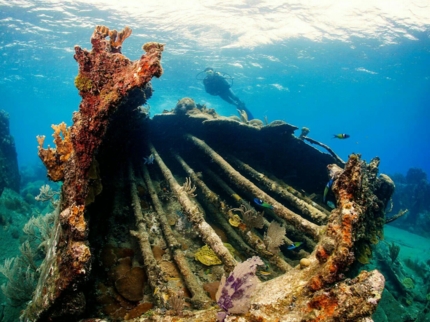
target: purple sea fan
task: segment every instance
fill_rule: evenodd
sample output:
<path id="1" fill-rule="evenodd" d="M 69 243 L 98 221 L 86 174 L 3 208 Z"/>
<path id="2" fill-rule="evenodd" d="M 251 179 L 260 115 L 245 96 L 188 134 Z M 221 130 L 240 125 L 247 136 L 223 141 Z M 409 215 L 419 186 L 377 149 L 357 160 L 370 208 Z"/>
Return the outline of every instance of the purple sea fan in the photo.
<path id="1" fill-rule="evenodd" d="M 216 299 L 218 304 L 224 312 L 218 312 L 218 321 L 223 321 L 228 314 L 242 314 L 248 312 L 250 305 L 251 297 L 259 281 L 255 273 L 258 265 L 264 265 L 263 261 L 257 256 L 250 258 L 244 262 L 237 265 L 227 278 L 223 276 L 216 294 Z"/>

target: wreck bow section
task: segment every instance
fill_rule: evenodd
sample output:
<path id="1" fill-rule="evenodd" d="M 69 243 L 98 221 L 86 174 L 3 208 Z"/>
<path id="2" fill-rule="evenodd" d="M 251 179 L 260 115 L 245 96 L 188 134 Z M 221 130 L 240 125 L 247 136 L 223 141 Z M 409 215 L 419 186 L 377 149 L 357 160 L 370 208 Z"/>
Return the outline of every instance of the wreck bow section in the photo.
<path id="1" fill-rule="evenodd" d="M 265 122 L 222 116 L 188 98 L 181 99 L 175 108 L 149 120 L 147 108 L 141 106 L 151 94 L 150 79 L 161 75 L 160 59 L 163 46 L 157 43 L 146 44 L 140 61 L 132 62 L 121 54 L 122 43 L 132 33 L 128 27 L 119 32 L 98 25 L 91 39 L 92 52 L 75 47 L 75 58 L 79 63 L 79 74 L 74 81 L 83 99 L 69 129 L 64 123 L 53 127 L 56 148 L 43 149 L 44 137 L 39 137 L 39 154 L 47 168 L 49 177 L 55 181 L 64 181 L 60 206 L 34 298 L 22 316 L 29 320 L 73 320 L 98 317 L 116 321 L 169 321 L 179 318 L 183 321 L 216 321 L 217 301 L 224 303 L 222 314 L 230 321 L 238 320 L 238 315 L 249 321 L 275 320 L 306 321 L 363 321 L 375 311 L 384 286 L 384 279 L 378 271 L 363 272 L 356 276 L 347 270 L 359 259 L 371 256 L 371 245 L 381 237 L 386 205 L 392 193 L 388 180 L 377 176 L 379 159 L 366 163 L 357 155 L 351 155 L 346 165 L 340 158 L 321 152 L 294 135 L 296 127 L 281 121 Z M 257 291 L 250 295 L 238 286 L 234 302 L 222 297 L 230 292 L 217 292 L 221 278 L 244 264 L 249 257 L 262 264 L 255 270 L 252 282 Z M 329 193 L 323 192 L 330 177 L 334 183 Z M 326 198 L 331 198 L 332 208 L 327 205 Z"/>
<path id="2" fill-rule="evenodd" d="M 54 181 L 63 181 L 59 214 L 53 229 L 50 248 L 40 270 L 41 274 L 33 300 L 23 314 L 23 318 L 31 321 L 73 317 L 79 316 L 85 308 L 86 299 L 82 291 L 82 285 L 89 275 L 92 254 L 88 242 L 88 220 L 85 216 L 88 206 L 102 189 L 96 158 L 96 153 L 100 146 L 110 125 L 111 118 L 121 109 L 135 109 L 144 103 L 153 93 L 149 82 L 153 76 L 160 77 L 163 71 L 160 62 L 163 45 L 158 43 L 147 43 L 142 48 L 146 52 L 138 61 L 131 61 L 120 52 L 123 42 L 132 32 L 127 26 L 121 33 L 103 26 L 96 26 L 91 39 L 92 48 L 91 52 L 76 45 L 74 59 L 79 63 L 79 72 L 74 82 L 82 98 L 78 112 L 73 113 L 73 126 L 68 127 L 63 123 L 59 125 L 53 125 L 55 148 L 43 148 L 45 136 L 38 136 L 39 155 L 47 169 L 49 178 Z"/>

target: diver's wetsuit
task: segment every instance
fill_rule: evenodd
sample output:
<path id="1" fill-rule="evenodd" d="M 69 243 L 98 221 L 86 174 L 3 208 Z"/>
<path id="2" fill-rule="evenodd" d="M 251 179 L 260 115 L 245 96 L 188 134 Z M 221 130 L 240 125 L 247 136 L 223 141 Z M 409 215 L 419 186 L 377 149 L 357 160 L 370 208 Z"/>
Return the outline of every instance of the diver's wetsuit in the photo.
<path id="1" fill-rule="evenodd" d="M 236 106 L 240 110 L 244 110 L 247 114 L 249 120 L 253 119 L 251 112 L 247 109 L 245 105 L 232 91 L 228 82 L 220 73 L 214 72 L 214 73 L 206 75 L 207 76 L 203 79 L 203 83 L 205 87 L 206 92 L 210 94 L 216 96 L 220 96 L 224 100 L 229 103 Z"/>

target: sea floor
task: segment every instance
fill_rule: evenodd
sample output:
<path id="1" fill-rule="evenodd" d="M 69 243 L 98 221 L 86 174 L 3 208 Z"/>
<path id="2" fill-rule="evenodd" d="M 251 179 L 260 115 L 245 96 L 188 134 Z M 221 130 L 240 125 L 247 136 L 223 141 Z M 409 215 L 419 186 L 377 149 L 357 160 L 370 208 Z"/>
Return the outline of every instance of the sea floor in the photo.
<path id="1" fill-rule="evenodd" d="M 0 199 L 0 214 L 3 214 L 3 218 L 4 223 L 0 230 L 0 241 L 3 245 L 0 255 L 0 264 L 2 264 L 6 258 L 18 256 L 20 243 L 22 234 L 22 228 L 32 214 L 32 207 L 24 202 L 18 194 L 8 190 Z M 397 260 L 402 263 L 409 259 L 415 262 L 427 263 L 428 268 L 430 261 L 430 239 L 387 224 L 384 229 L 384 241 L 377 247 L 382 246 L 386 249 L 388 245 L 383 245 L 383 242 L 389 244 L 394 243 L 400 246 L 400 252 Z M 424 307 L 428 304 L 425 299 L 426 292 L 423 288 L 430 284 L 424 279 L 416 277 L 416 286 L 411 292 L 415 294 L 419 292 L 421 294 L 420 298 L 416 296 L 412 297 L 414 303 L 407 305 L 396 297 L 390 296 L 389 300 L 385 299 L 387 310 L 381 314 L 376 314 L 373 318 L 375 322 L 397 322 L 408 321 L 404 318 L 408 316 L 417 317 L 422 317 L 418 321 L 430 321 L 430 317 L 424 316 L 425 310 Z M 6 300 L 2 294 L 0 294 L 0 321 L 13 321 L 7 318 L 13 315 L 7 309 Z M 412 276 L 412 272 L 403 263 L 407 274 Z M 0 276 L 0 285 L 6 282 L 6 279 Z M 388 307 L 391 307 L 392 314 L 389 313 Z M 372 262 L 377 265 L 377 259 Z M 10 200 L 18 200 L 15 202 L 10 202 Z M 428 271 L 427 276 L 430 275 Z"/>
<path id="2" fill-rule="evenodd" d="M 430 322 L 430 284 L 429 280 L 430 272 L 430 239 L 387 224 L 384 229 L 384 241 L 379 243 L 375 249 L 385 258 L 382 262 L 380 255 L 374 257 L 369 266 L 363 269 L 379 269 L 386 279 L 385 289 L 377 310 L 372 317 L 375 322 L 405 322 L 409 321 L 422 322 Z M 400 251 L 397 258 L 393 263 L 390 259 L 389 246 L 393 244 L 400 246 Z M 412 281 L 412 286 L 406 286 L 406 280 Z"/>
<path id="3" fill-rule="evenodd" d="M 401 247 L 398 259 L 402 261 L 407 258 L 416 259 L 425 262 L 430 259 L 430 239 L 420 236 L 399 228 L 390 225 L 386 225 L 384 229 L 384 233 L 385 241 L 390 243 L 393 242 L 397 244 Z"/>

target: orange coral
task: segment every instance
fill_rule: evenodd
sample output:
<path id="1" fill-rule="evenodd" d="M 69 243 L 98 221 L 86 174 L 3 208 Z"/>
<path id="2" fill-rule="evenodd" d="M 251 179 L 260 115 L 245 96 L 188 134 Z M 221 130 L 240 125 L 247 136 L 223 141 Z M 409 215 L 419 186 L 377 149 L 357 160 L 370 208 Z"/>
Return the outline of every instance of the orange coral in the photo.
<path id="1" fill-rule="evenodd" d="M 118 33 L 116 30 L 111 30 L 109 31 L 110 43 L 112 51 L 113 52 L 121 52 L 122 43 L 131 35 L 132 31 L 132 29 L 127 26 L 124 29 Z"/>
<path id="2" fill-rule="evenodd" d="M 64 172 L 65 162 L 68 161 L 73 151 L 73 147 L 72 142 L 70 136 L 70 126 L 68 129 L 64 121 L 58 125 L 53 125 L 51 126 L 54 130 L 53 136 L 56 147 L 55 149 L 49 147 L 45 150 L 43 147 L 45 136 L 37 136 L 37 140 L 39 145 L 38 150 L 38 154 L 42 161 L 45 165 L 47 169 L 49 178 L 54 181 L 60 181 L 64 179 Z"/>
<path id="3" fill-rule="evenodd" d="M 329 255 L 324 248 L 320 245 L 317 247 L 316 256 L 316 257 L 320 263 L 322 263 L 326 262 L 329 257 Z"/>
<path id="4" fill-rule="evenodd" d="M 84 216 L 84 211 L 85 207 L 82 205 L 77 206 L 73 205 L 72 208 L 71 214 L 69 217 L 69 225 L 70 223 L 72 233 L 74 233 L 76 239 L 80 239 L 80 238 L 84 239 L 86 236 L 86 222 Z"/>
<path id="5" fill-rule="evenodd" d="M 333 298 L 326 294 L 322 294 L 313 298 L 311 302 L 307 305 L 311 309 L 315 309 L 320 311 L 320 313 L 316 319 L 313 321 L 326 321 L 333 316 L 334 313 L 338 305 L 338 301 L 334 298 Z"/>
<path id="6" fill-rule="evenodd" d="M 86 228 L 87 228 L 86 222 L 84 216 L 84 211 L 85 207 L 82 205 L 77 206 L 73 204 L 71 207 L 67 208 L 61 212 L 60 217 L 61 223 L 70 227 L 72 233 L 75 240 L 84 240 L 87 236 L 87 232 Z"/>
<path id="7" fill-rule="evenodd" d="M 323 283 L 320 276 L 319 275 L 317 276 L 312 277 L 308 284 L 308 286 L 312 291 L 316 291 L 321 289 L 323 287 Z"/>
<path id="8" fill-rule="evenodd" d="M 54 140 L 55 145 L 56 143 L 56 150 L 61 162 L 65 162 L 69 159 L 73 149 L 72 143 L 70 139 L 70 126 L 68 129 L 64 122 L 63 122 L 58 125 L 54 125 L 50 126 L 54 129 L 54 135 L 53 133 Z M 60 134 L 60 132 L 62 134 L 62 138 Z"/>
<path id="9" fill-rule="evenodd" d="M 342 220 L 342 240 L 346 245 L 347 246 L 351 246 L 352 242 L 352 236 L 353 230 L 352 223 L 353 219 L 351 214 L 344 214 Z"/>

